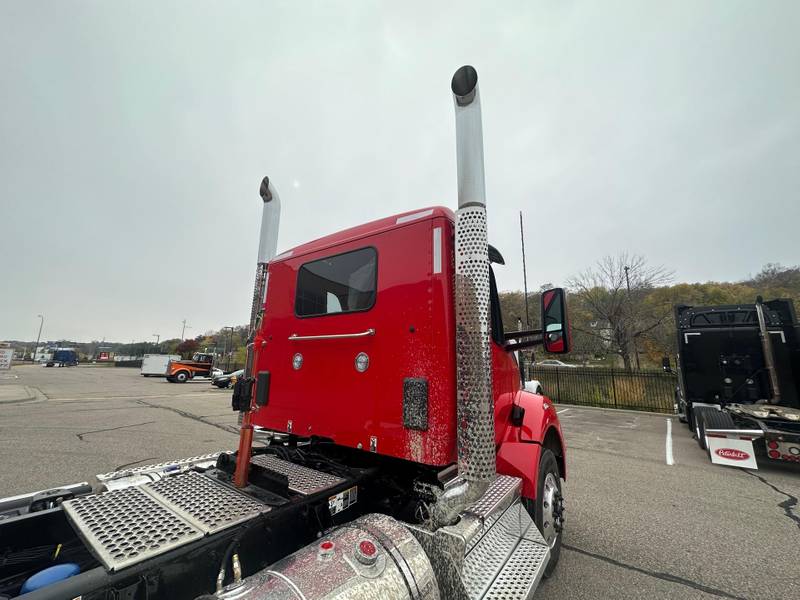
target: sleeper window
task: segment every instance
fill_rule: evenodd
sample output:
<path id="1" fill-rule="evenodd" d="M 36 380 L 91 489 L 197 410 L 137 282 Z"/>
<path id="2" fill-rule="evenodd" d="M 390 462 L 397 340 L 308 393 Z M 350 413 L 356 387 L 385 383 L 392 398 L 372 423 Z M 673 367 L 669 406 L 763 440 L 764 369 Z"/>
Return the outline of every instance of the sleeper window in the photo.
<path id="1" fill-rule="evenodd" d="M 298 274 L 295 312 L 298 317 L 318 316 L 368 310 L 375 303 L 377 264 L 377 254 L 374 248 L 364 248 L 358 250 L 324 258 L 302 265 Z"/>

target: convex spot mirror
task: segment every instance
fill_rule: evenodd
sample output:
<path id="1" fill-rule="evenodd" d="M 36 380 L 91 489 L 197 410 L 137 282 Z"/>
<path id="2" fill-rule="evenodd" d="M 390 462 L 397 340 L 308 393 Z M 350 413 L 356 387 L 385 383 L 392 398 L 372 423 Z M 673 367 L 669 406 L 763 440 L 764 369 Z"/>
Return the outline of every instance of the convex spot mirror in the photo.
<path id="1" fill-rule="evenodd" d="M 544 348 L 548 353 L 557 354 L 568 353 L 571 349 L 571 332 L 567 314 L 566 294 L 563 288 L 553 288 L 542 293 L 541 298 L 542 332 Z"/>

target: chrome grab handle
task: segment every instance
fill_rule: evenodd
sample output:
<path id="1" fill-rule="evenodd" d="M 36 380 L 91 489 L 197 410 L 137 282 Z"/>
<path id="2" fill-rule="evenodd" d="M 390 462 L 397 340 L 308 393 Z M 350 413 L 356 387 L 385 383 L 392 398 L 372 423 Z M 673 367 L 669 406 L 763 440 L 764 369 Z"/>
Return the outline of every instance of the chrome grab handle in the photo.
<path id="1" fill-rule="evenodd" d="M 339 339 L 352 338 L 357 338 L 373 336 L 375 335 L 375 329 L 371 328 L 366 331 L 360 333 L 338 334 L 329 334 L 319 335 L 301 336 L 294 333 L 287 338 L 291 341 L 314 340 Z"/>

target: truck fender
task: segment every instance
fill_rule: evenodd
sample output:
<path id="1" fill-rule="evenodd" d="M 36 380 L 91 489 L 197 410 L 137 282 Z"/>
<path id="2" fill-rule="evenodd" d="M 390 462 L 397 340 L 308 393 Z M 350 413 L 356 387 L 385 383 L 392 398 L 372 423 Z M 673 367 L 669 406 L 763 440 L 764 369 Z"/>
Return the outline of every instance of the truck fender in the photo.
<path id="1" fill-rule="evenodd" d="M 517 429 L 518 435 L 507 435 L 499 445 L 497 455 L 497 470 L 501 473 L 523 478 L 523 496 L 531 498 L 535 497 L 538 474 L 538 466 L 542 448 L 546 448 L 552 451 L 556 458 L 562 478 L 566 479 L 566 463 L 565 446 L 556 410 L 551 400 L 545 396 L 520 390 L 515 397 L 514 405 L 522 410 L 522 423 L 517 427 L 513 426 L 508 429 Z"/>
<path id="2" fill-rule="evenodd" d="M 538 474 L 538 468 L 542 446 L 536 443 L 518 442 L 507 442 L 501 444 L 497 452 L 497 472 L 503 474 L 521 478 L 523 483 L 522 492 L 523 497 L 534 499 L 536 497 Z"/>

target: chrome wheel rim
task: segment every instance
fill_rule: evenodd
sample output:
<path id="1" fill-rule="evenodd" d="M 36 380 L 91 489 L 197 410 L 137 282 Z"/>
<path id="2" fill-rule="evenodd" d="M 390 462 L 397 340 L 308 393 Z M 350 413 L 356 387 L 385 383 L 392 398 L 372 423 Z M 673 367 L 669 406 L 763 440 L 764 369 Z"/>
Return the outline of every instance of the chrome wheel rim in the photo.
<path id="1" fill-rule="evenodd" d="M 562 495 L 558 487 L 558 481 L 553 473 L 548 473 L 545 478 L 543 486 L 542 497 L 542 534 L 551 549 L 555 545 L 563 528 L 564 518 L 564 504 Z"/>

